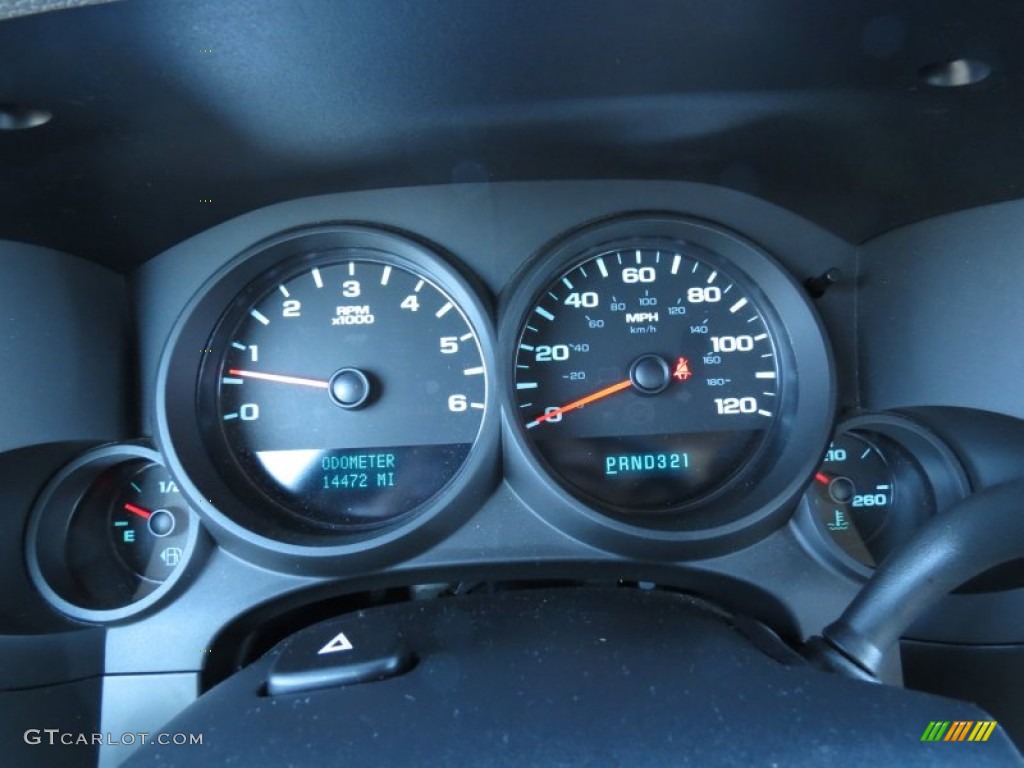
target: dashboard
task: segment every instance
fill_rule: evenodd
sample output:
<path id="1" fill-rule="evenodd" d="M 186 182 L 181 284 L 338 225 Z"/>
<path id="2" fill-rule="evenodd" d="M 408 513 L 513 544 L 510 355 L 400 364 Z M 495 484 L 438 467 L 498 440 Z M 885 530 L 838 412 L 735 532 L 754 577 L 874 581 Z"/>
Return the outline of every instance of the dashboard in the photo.
<path id="1" fill-rule="evenodd" d="M 23 736 L 32 728 L 123 735 L 207 722 L 203 703 L 254 685 L 267 708 L 325 688 L 374 689 L 425 671 L 448 605 L 466 605 L 472 627 L 501 627 L 495 645 L 558 619 L 558 593 L 578 592 L 587 612 L 617 604 L 630 622 L 660 610 L 670 623 L 681 599 L 707 616 L 678 626 L 691 645 L 665 645 L 665 658 L 696 659 L 710 616 L 729 616 L 767 656 L 787 658 L 841 615 L 881 566 L 940 515 L 973 495 L 1024 477 L 1024 407 L 1014 329 L 1022 324 L 1022 202 L 1007 192 L 1007 163 L 986 176 L 977 165 L 928 192 L 895 178 L 893 153 L 875 148 L 846 176 L 875 186 L 817 184 L 802 128 L 738 117 L 756 102 L 752 70 L 733 63 L 748 92 L 705 79 L 655 98 L 659 79 L 642 65 L 595 95 L 584 64 L 548 63 L 552 91 L 510 120 L 518 81 L 495 63 L 493 93 L 472 79 L 469 61 L 498 61 L 520 36 L 458 3 L 396 16 L 361 3 L 260 7 L 283 30 L 274 45 L 370 27 L 391 44 L 444 37 L 456 19 L 501 49 L 487 56 L 471 44 L 446 82 L 450 138 L 428 130 L 413 83 L 374 68 L 370 127 L 392 123 L 374 145 L 342 104 L 330 130 L 311 120 L 308 133 L 252 109 L 273 90 L 288 104 L 295 71 L 326 78 L 328 49 L 311 43 L 280 71 L 253 52 L 269 30 L 242 6 L 127 2 L 15 18 L 0 25 L 0 44 L 52 37 L 99 69 L 40 81 L 55 114 L 36 127 L 25 108 L 0 104 L 0 157 L 11 160 L 10 209 L 0 215 L 0 304 L 7 323 L 0 347 L 0 497 L 3 501 L 0 709 L 16 764 L 109 765 L 238 757 L 235 741 L 201 752 L 106 741 L 50 751 Z M 985 571 L 922 613 L 887 654 L 879 688 L 929 692 L 938 722 L 950 701 L 977 704 L 963 719 L 999 721 L 1002 743 L 1024 743 L 1024 711 L 1015 692 L 1024 672 L 1024 579 L 1017 559 Z M 928 63 L 912 2 L 897 15 L 823 16 L 822 28 L 856 26 L 866 64 L 847 77 L 837 65 L 827 89 L 797 88 L 820 129 L 844 88 L 912 136 L 915 118 L 866 86 L 903 57 Z M 291 650 L 309 642 L 312 656 L 353 652 L 351 619 L 366 614 L 428 645 L 363 661 L 358 681 L 288 668 Z M 921 114 L 964 109 L 963 127 L 1018 85 L 1013 62 L 994 57 L 994 80 L 921 87 Z M 222 57 L 190 95 L 222 110 L 220 123 L 167 89 L 133 128 L 125 110 L 160 73 L 185 91 L 206 56 Z M 267 721 L 266 761 L 297 748 L 300 762 L 319 760 L 333 748 L 281 742 L 310 723 Z M 608 2 L 587 22 L 561 9 L 547 23 L 607 35 L 624 9 Z M 90 202 L 80 170 L 102 161 L 117 167 L 111 191 Z M 841 167 L 852 126 L 825 136 L 819 171 Z M 128 72 L 96 49 L 134 26 L 141 36 L 127 44 Z M 651 16 L 721 25 L 703 14 L 652 3 Z M 380 64 L 356 33 L 338 61 Z M 649 25 L 623 33 L 621 58 L 644 38 L 670 44 Z M 708 122 L 666 135 L 672 118 L 691 111 Z M 19 90 L 40 73 L 38 59 L 25 48 Z M 796 76 L 774 51 L 765 55 L 780 83 Z M 652 115 L 644 129 L 621 125 L 637 106 Z M 156 125 L 162 117 L 193 136 L 183 144 Z M 235 720 L 216 709 L 207 740 Z M 344 760 L 360 763 L 382 753 L 354 748 Z M 852 688 L 831 705 L 848 706 L 867 693 Z M 821 55 L 823 43 L 793 52 L 794 60 Z M 736 137 L 756 137 L 739 163 Z M 227 139 L 244 135 L 253 145 L 233 152 Z M 799 169 L 779 170 L 774 151 Z M 452 62 L 423 65 L 436 76 Z"/>

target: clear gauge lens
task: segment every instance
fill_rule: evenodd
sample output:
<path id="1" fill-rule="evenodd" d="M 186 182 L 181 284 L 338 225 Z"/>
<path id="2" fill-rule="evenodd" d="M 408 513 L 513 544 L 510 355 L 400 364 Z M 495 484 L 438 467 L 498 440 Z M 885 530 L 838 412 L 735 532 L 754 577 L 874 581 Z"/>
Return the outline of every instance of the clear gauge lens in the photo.
<path id="1" fill-rule="evenodd" d="M 330 528 L 367 529 L 389 523 L 413 511 L 445 487 L 464 464 L 478 436 L 486 404 L 486 368 L 477 333 L 456 301 L 430 278 L 384 254 L 350 250 L 342 257 L 324 257 L 273 280 L 262 280 L 228 311 L 209 345 L 212 351 L 202 369 L 198 396 L 201 421 L 212 453 L 226 478 L 240 477 L 233 487 L 250 487 L 274 504 L 303 523 Z"/>
<path id="2" fill-rule="evenodd" d="M 515 404 L 528 440 L 556 477 L 582 500 L 625 513 L 674 511 L 718 491 L 749 466 L 764 443 L 780 409 L 781 366 L 771 327 L 756 290 L 725 264 L 704 251 L 672 241 L 634 241 L 598 248 L 559 276 L 538 295 L 521 328 L 514 369 Z"/>

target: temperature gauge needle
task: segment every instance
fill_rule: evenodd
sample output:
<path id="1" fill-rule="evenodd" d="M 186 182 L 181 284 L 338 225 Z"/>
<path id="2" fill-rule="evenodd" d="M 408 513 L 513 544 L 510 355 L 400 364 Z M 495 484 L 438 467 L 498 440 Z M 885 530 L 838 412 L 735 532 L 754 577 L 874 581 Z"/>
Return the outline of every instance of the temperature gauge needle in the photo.
<path id="1" fill-rule="evenodd" d="M 631 379 L 626 379 L 562 406 L 551 410 L 538 417 L 533 421 L 526 424 L 528 429 L 560 416 L 564 413 L 584 406 L 624 390 L 633 385 Z"/>
<path id="2" fill-rule="evenodd" d="M 230 369 L 227 373 L 233 376 L 253 378 L 281 383 L 307 386 L 325 389 L 329 388 L 329 383 L 325 381 L 311 379 L 291 376 L 266 373 L 234 369 Z"/>
<path id="3" fill-rule="evenodd" d="M 144 519 L 147 520 L 151 517 L 152 513 L 142 508 L 130 503 L 125 503 L 124 507 L 127 511 Z"/>

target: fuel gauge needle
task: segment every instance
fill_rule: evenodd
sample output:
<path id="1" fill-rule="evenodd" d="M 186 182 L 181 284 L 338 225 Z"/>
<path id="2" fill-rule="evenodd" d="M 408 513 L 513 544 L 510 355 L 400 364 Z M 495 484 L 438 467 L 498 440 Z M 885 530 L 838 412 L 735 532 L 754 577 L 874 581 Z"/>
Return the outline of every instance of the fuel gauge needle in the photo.
<path id="1" fill-rule="evenodd" d="M 142 508 L 127 502 L 124 507 L 127 511 L 142 518 L 147 520 L 151 517 L 152 513 Z"/>
<path id="2" fill-rule="evenodd" d="M 329 385 L 328 381 L 317 380 L 292 376 L 266 373 L 234 369 L 230 369 L 227 373 L 233 376 L 245 377 L 288 384 L 308 386 L 318 388 L 327 389 Z"/>

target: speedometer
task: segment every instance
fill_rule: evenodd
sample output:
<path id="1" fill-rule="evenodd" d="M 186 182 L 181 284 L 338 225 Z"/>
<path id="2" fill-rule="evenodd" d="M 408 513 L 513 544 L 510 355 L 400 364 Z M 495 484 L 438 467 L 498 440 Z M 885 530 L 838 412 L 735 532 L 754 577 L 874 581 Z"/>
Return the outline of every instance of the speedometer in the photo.
<path id="1" fill-rule="evenodd" d="M 777 414 L 781 373 L 772 336 L 754 290 L 698 249 L 654 238 L 602 245 L 556 278 L 542 293 L 524 325 L 518 346 L 515 381 L 517 407 L 537 451 L 565 482 L 585 496 L 622 509 L 667 511 L 720 487 L 755 455 Z"/>
<path id="2" fill-rule="evenodd" d="M 528 463 L 581 505 L 633 524 L 679 529 L 735 519 L 768 487 L 783 480 L 787 429 L 813 405 L 805 396 L 801 411 L 798 368 L 808 356 L 800 347 L 818 345 L 818 374 L 829 374 L 828 354 L 820 348 L 820 336 L 794 343 L 780 315 L 780 306 L 792 317 L 795 329 L 817 328 L 803 296 L 770 258 L 748 243 L 702 223 L 667 217 L 636 217 L 607 222 L 570 235 L 544 255 L 509 304 L 516 317 L 511 364 L 510 420 Z M 828 403 L 831 385 L 827 378 L 821 394 Z"/>

